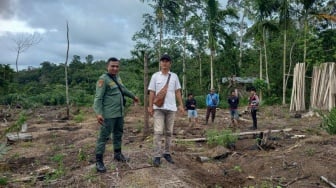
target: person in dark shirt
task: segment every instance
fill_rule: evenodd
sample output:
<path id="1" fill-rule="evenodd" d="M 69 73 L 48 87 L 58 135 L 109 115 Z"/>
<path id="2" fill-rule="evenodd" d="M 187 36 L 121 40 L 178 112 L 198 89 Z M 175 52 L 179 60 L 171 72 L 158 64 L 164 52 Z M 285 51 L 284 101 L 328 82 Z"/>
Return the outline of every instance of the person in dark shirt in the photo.
<path id="1" fill-rule="evenodd" d="M 188 95 L 188 99 L 186 100 L 185 107 L 188 113 L 188 115 L 189 123 L 193 123 L 190 125 L 194 124 L 197 125 L 198 123 L 198 116 L 196 108 L 196 100 L 194 98 L 192 93 L 189 93 Z"/>
<path id="2" fill-rule="evenodd" d="M 231 91 L 231 94 L 229 98 L 228 99 L 228 103 L 230 107 L 230 112 L 232 124 L 235 129 L 236 127 L 237 129 L 239 116 L 238 111 L 239 99 L 235 91 Z"/>

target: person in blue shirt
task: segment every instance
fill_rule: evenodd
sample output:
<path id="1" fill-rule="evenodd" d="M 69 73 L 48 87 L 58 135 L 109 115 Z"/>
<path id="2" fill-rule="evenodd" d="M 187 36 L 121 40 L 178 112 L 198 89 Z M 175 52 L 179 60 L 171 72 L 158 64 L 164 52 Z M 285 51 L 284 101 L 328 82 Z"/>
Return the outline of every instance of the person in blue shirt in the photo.
<path id="1" fill-rule="evenodd" d="M 213 124 L 214 122 L 216 113 L 216 109 L 219 104 L 219 96 L 216 92 L 215 94 L 215 89 L 212 88 L 206 98 L 206 104 L 207 108 L 206 117 L 206 126 L 208 123 L 208 121 L 211 113 L 211 118 Z"/>

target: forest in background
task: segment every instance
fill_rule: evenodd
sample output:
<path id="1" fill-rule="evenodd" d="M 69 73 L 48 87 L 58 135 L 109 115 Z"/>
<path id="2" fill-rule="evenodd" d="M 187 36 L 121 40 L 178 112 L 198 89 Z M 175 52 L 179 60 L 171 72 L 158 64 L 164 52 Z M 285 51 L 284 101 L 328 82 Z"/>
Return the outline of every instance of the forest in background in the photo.
<path id="1" fill-rule="evenodd" d="M 121 77 L 125 85 L 142 99 L 144 98 L 144 87 L 147 63 L 149 76 L 158 70 L 158 58 L 166 52 L 173 58 L 172 71 L 178 74 L 184 94 L 191 92 L 195 95 L 200 108 L 204 103 L 204 98 L 210 88 L 214 87 L 220 92 L 221 100 L 225 99 L 231 89 L 221 83 L 222 77 L 229 77 L 233 75 L 241 77 L 259 77 L 253 84 L 257 89 L 263 91 L 263 104 L 284 104 L 289 103 L 291 92 L 294 63 L 305 62 L 307 66 L 306 79 L 306 95 L 309 96 L 310 88 L 310 78 L 313 66 L 326 62 L 335 62 L 336 54 L 336 38 L 335 21 L 336 3 L 332 0 L 263 0 L 229 1 L 224 9 L 216 0 L 162 0 L 156 1 L 142 0 L 153 8 L 153 12 L 143 15 L 143 29 L 134 34 L 133 39 L 136 43 L 131 53 L 133 57 L 126 59 L 121 59 Z M 0 65 L 0 103 L 4 105 L 18 105 L 24 108 L 33 108 L 42 105 L 62 105 L 66 104 L 65 87 L 65 64 L 61 62 L 46 62 L 41 63 L 39 68 L 16 71 L 11 69 L 9 65 Z M 94 61 L 94 54 L 88 54 L 84 60 L 79 55 L 74 55 L 67 66 L 68 70 L 69 95 L 71 105 L 88 106 L 92 105 L 96 82 L 99 76 L 106 71 L 106 60 L 100 60 Z"/>

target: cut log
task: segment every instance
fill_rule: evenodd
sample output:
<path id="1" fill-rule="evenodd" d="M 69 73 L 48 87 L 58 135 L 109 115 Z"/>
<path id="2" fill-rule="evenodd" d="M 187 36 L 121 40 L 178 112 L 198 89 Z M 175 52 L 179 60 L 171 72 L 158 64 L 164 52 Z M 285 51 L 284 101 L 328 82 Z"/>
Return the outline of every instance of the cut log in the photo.
<path id="1" fill-rule="evenodd" d="M 6 136 L 8 141 L 10 142 L 14 142 L 19 140 L 26 141 L 31 141 L 32 139 L 32 134 L 30 133 L 23 133 L 19 132 L 21 133 L 7 133 Z"/>
<path id="2" fill-rule="evenodd" d="M 292 128 L 285 128 L 287 129 L 276 130 L 272 130 L 256 131 L 243 132 L 237 133 L 231 133 L 234 135 L 240 136 L 253 135 L 263 133 L 272 133 L 285 132 L 289 132 L 293 130 Z M 206 138 L 192 138 L 190 139 L 175 139 L 172 141 L 179 142 L 203 142 L 207 140 Z"/>

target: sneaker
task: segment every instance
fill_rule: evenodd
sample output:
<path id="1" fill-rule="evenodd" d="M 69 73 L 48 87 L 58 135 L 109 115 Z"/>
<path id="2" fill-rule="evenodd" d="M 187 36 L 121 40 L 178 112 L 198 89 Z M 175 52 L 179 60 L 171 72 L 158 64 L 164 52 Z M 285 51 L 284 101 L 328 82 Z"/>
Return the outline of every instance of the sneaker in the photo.
<path id="1" fill-rule="evenodd" d="M 115 153 L 114 158 L 116 160 L 120 162 L 129 162 L 130 160 L 130 158 L 126 157 L 121 153 Z"/>
<path id="2" fill-rule="evenodd" d="M 163 154 L 163 156 L 166 160 L 168 162 L 172 164 L 174 164 L 174 160 L 173 162 L 172 158 L 170 154 Z"/>
<path id="3" fill-rule="evenodd" d="M 160 157 L 155 157 L 153 161 L 154 168 L 155 167 L 159 167 L 161 163 L 160 161 Z"/>
<path id="4" fill-rule="evenodd" d="M 97 172 L 104 173 L 106 172 L 106 169 L 103 162 L 101 161 L 97 161 L 96 164 L 96 168 Z"/>

